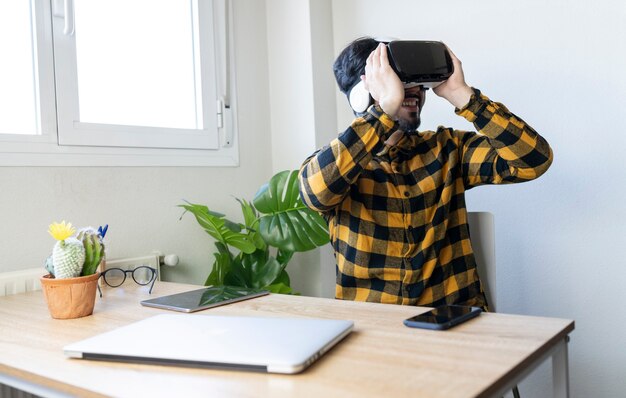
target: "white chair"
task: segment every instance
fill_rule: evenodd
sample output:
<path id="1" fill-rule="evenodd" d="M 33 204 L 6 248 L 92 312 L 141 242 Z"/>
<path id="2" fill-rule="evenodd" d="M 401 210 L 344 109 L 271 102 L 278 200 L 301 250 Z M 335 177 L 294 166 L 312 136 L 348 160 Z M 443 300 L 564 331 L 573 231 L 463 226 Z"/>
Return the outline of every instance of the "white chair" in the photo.
<path id="1" fill-rule="evenodd" d="M 479 275 L 484 289 L 490 311 L 495 312 L 497 308 L 496 285 L 496 269 L 495 246 L 495 226 L 493 214 L 488 212 L 468 212 L 468 219 L 471 241 L 475 256 Z"/>
<path id="2" fill-rule="evenodd" d="M 470 232 L 470 238 L 476 259 L 478 271 L 490 311 L 495 312 L 497 307 L 496 284 L 496 268 L 495 245 L 495 224 L 493 214 L 488 212 L 468 212 L 468 221 Z M 519 390 L 516 385 L 512 390 L 513 398 L 520 398 Z"/>

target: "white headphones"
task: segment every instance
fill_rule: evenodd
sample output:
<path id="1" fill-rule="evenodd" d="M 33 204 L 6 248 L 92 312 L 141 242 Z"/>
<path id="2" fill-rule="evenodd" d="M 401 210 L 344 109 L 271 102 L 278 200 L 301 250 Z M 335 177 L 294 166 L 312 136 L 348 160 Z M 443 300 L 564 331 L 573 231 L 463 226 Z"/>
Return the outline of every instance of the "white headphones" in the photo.
<path id="1" fill-rule="evenodd" d="M 373 99 L 365 88 L 363 81 L 361 80 L 351 89 L 348 95 L 349 102 L 351 107 L 355 113 L 359 114 L 363 114 L 374 103 Z M 374 39 L 379 42 L 387 43 L 399 39 L 392 37 L 375 37 Z"/>
<path id="2" fill-rule="evenodd" d="M 370 105 L 374 103 L 373 99 L 365 88 L 363 81 L 359 81 L 350 91 L 348 95 L 350 105 L 354 112 L 360 114 L 366 112 Z"/>

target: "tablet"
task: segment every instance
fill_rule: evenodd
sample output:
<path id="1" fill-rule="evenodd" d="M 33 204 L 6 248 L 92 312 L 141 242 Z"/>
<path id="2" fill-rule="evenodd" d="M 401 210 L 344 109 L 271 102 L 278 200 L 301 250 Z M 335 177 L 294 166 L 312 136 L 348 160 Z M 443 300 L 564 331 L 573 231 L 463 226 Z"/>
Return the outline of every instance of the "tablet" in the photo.
<path id="1" fill-rule="evenodd" d="M 264 290 L 230 286 L 213 286 L 205 288 L 141 301 L 141 305 L 188 313 L 228 304 L 253 298 L 269 294 L 269 292 Z"/>

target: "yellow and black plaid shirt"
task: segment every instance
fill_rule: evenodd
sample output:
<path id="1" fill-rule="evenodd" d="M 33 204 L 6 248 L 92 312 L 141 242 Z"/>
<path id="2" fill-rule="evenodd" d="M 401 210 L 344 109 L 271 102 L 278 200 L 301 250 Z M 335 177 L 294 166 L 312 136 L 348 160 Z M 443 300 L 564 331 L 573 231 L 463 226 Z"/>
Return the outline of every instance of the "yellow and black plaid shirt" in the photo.
<path id="1" fill-rule="evenodd" d="M 366 115 L 353 121 L 352 125 L 329 144 L 306 159 L 300 171 L 300 193 L 305 204 L 323 215 L 327 221 L 337 263 L 336 298 L 413 305 L 436 306 L 442 304 L 460 304 L 486 307 L 486 302 L 476 269 L 476 264 L 469 236 L 464 191 L 482 184 L 499 184 L 529 181 L 543 174 L 552 162 L 552 152 L 547 142 L 522 120 L 510 112 L 504 105 L 491 101 L 475 89 L 467 106 L 455 112 L 474 124 L 480 134 L 441 127 L 437 130 L 405 135 L 386 155 L 377 155 L 383 147 L 383 143 L 397 128 L 395 122 L 377 106 L 371 106 Z"/>

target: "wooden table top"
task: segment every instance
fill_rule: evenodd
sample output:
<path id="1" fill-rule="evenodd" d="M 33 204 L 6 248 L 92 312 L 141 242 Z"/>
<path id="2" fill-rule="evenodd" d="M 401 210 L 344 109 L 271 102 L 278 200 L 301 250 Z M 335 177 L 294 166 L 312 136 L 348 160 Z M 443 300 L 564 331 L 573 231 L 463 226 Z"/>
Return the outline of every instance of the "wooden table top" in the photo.
<path id="1" fill-rule="evenodd" d="M 197 396 L 288 397 L 377 396 L 446 397 L 476 397 L 491 396 L 566 337 L 575 328 L 572 320 L 487 313 L 447 331 L 432 331 L 405 327 L 401 321 L 429 309 L 425 307 L 412 307 L 273 294 L 192 314 L 310 317 L 354 320 L 354 332 L 301 374 L 287 375 L 221 370 L 172 367 L 69 359 L 64 356 L 62 346 L 167 311 L 140 306 L 139 300 L 200 288 L 196 286 L 157 281 L 151 296 L 145 287 L 139 287 L 130 282 L 119 288 L 104 288 L 104 298 L 97 298 L 93 316 L 71 320 L 55 320 L 50 317 L 41 291 L 0 297 L 0 374 L 15 378 L 80 397 L 114 396 L 119 397 L 192 397 Z"/>

